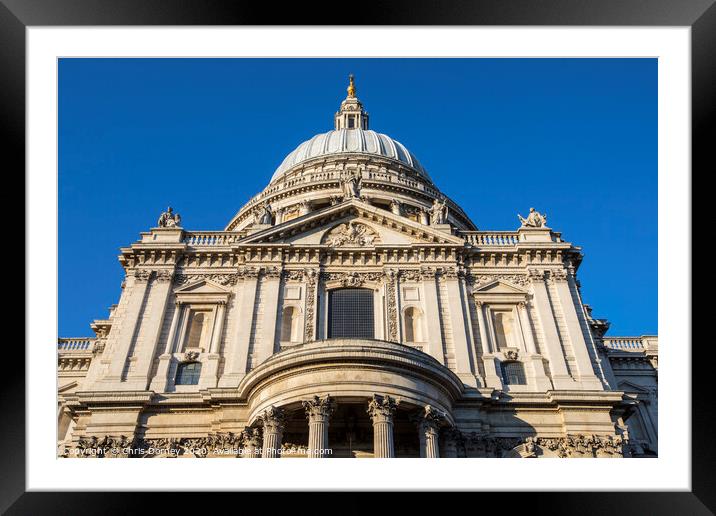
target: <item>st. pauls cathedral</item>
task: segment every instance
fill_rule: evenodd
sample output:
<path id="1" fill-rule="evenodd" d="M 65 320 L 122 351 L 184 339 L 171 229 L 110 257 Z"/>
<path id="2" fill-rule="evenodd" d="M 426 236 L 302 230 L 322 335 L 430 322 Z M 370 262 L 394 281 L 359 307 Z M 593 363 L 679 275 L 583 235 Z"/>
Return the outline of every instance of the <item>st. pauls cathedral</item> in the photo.
<path id="1" fill-rule="evenodd" d="M 658 340 L 656 336 L 608 337 L 609 321 L 595 318 L 581 296 L 578 271 L 583 258 L 582 250 L 549 226 L 547 216 L 533 207 L 515 219 L 516 230 L 483 231 L 443 192 L 404 144 L 369 128 L 369 116 L 358 98 L 352 76 L 331 130 L 312 137 L 287 155 L 264 189 L 239 210 L 222 231 L 189 231 L 177 212 L 167 208 L 154 226 L 122 250 L 118 258 L 126 273 L 118 303 L 110 308 L 108 318 L 91 322 L 95 337 L 58 339 L 58 455 L 64 457 L 226 457 L 253 458 L 442 457 L 587 458 L 652 457 L 658 454 Z"/>

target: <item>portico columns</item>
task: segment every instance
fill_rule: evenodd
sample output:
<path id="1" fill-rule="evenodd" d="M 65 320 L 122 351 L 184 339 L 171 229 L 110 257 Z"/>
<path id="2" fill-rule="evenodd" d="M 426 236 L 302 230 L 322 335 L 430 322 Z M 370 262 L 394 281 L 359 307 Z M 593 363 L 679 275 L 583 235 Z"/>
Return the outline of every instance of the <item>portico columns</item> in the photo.
<path id="1" fill-rule="evenodd" d="M 399 403 L 389 396 L 380 396 L 374 394 L 367 411 L 370 416 L 373 423 L 374 437 L 374 458 L 395 458 L 393 432 L 393 417 Z"/>
<path id="2" fill-rule="evenodd" d="M 329 395 L 324 398 L 315 397 L 310 400 L 302 402 L 309 422 L 308 453 L 308 458 L 324 458 L 328 445 L 328 429 L 331 416 L 335 407 L 333 400 Z"/>
<path id="3" fill-rule="evenodd" d="M 419 431 L 420 453 L 420 458 L 440 458 L 438 441 L 439 435 L 439 428 L 445 419 L 443 414 L 433 408 L 428 404 L 424 409 L 423 413 L 419 414 L 415 419 Z"/>
<path id="4" fill-rule="evenodd" d="M 263 425 L 263 441 L 262 458 L 280 458 L 281 443 L 285 426 L 285 415 L 282 409 L 271 406 L 258 417 Z"/>
<path id="5" fill-rule="evenodd" d="M 261 434 L 259 428 L 246 428 L 242 433 L 244 447 L 245 451 L 243 455 L 244 458 L 254 458 L 258 457 L 257 450 L 261 445 Z"/>

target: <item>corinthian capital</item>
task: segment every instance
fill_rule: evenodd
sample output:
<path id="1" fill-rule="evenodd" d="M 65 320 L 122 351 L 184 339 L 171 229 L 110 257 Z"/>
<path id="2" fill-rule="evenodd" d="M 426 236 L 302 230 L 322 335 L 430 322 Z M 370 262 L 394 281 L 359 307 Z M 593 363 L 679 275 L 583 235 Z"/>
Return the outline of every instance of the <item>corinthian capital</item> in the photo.
<path id="1" fill-rule="evenodd" d="M 247 427 L 242 431 L 241 436 L 243 443 L 247 446 L 260 446 L 262 437 L 261 432 L 258 428 Z"/>
<path id="2" fill-rule="evenodd" d="M 528 275 L 530 279 L 534 281 L 539 280 L 544 280 L 545 275 L 544 271 L 537 269 L 529 269 L 528 271 Z"/>
<path id="3" fill-rule="evenodd" d="M 372 399 L 369 404 L 367 411 L 374 423 L 386 421 L 391 421 L 396 409 L 398 408 L 399 402 L 387 395 L 383 396 L 374 394 Z"/>
<path id="4" fill-rule="evenodd" d="M 322 398 L 315 396 L 312 399 L 303 401 L 302 404 L 305 410 L 307 418 L 310 420 L 315 418 L 328 420 L 336 407 L 333 399 L 328 395 Z"/>
<path id="5" fill-rule="evenodd" d="M 171 282 L 174 276 L 174 270 L 163 269 L 161 270 L 157 270 L 155 274 L 155 280 L 158 282 Z"/>
<path id="6" fill-rule="evenodd" d="M 432 429 L 436 430 L 445 423 L 446 419 L 445 413 L 436 409 L 429 405 L 426 405 L 422 411 L 411 418 L 418 426 L 422 430 Z"/>
<path id="7" fill-rule="evenodd" d="M 262 423 L 264 427 L 264 432 L 283 431 L 285 424 L 285 414 L 283 409 L 277 408 L 272 405 L 257 417 Z"/>
<path id="8" fill-rule="evenodd" d="M 136 282 L 137 281 L 148 282 L 151 277 L 152 273 L 152 271 L 151 270 L 143 269 L 135 269 L 133 273 L 133 277 L 134 277 Z"/>

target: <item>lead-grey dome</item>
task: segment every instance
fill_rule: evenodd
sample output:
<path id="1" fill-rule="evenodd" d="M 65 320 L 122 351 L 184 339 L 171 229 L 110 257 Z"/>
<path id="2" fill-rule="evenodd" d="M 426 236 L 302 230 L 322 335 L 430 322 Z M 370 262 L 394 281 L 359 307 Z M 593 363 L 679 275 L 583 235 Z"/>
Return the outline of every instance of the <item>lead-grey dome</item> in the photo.
<path id="1" fill-rule="evenodd" d="M 339 129 L 316 135 L 298 146 L 295 150 L 288 154 L 271 178 L 272 183 L 293 167 L 305 161 L 324 156 L 347 153 L 355 153 L 382 157 L 395 160 L 413 169 L 420 175 L 430 180 L 429 176 L 417 159 L 404 145 L 388 136 L 371 130 L 357 128 L 353 129 Z"/>

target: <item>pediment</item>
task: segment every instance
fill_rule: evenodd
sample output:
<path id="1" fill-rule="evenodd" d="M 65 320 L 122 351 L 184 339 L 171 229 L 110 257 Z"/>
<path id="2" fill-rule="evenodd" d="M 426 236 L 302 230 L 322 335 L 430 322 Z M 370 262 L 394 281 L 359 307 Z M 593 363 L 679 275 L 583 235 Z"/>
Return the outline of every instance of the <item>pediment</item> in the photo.
<path id="1" fill-rule="evenodd" d="M 474 294 L 494 294 L 517 295 L 527 295 L 528 291 L 520 287 L 506 281 L 500 279 L 481 286 L 473 291 Z"/>
<path id="2" fill-rule="evenodd" d="M 649 394 L 649 390 L 648 389 L 633 383 L 629 381 L 619 381 L 618 384 L 618 390 L 620 390 L 628 393 L 632 393 Z"/>
<path id="3" fill-rule="evenodd" d="M 176 289 L 173 293 L 177 294 L 229 294 L 230 290 L 209 279 L 202 279 Z"/>
<path id="4" fill-rule="evenodd" d="M 296 219 L 271 227 L 242 239 L 241 243 L 251 244 L 266 243 L 284 243 L 296 245 L 323 245 L 337 247 L 356 247 L 369 248 L 381 245 L 442 244 L 464 245 L 464 240 L 453 235 L 419 223 L 355 199 L 351 199 L 337 205 L 325 208 Z"/>
<path id="5" fill-rule="evenodd" d="M 61 394 L 70 391 L 75 388 L 79 386 L 77 381 L 72 381 L 68 383 L 59 387 L 58 390 L 58 394 Z"/>

